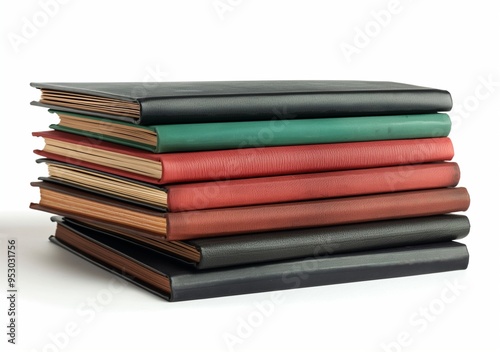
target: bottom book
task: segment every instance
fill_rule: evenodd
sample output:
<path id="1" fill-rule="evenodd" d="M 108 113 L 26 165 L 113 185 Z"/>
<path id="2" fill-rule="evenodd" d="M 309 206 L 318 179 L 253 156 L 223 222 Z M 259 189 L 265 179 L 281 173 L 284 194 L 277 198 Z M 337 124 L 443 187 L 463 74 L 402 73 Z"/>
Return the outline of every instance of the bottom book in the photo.
<path id="1" fill-rule="evenodd" d="M 56 218 L 57 226 L 55 234 L 49 238 L 52 242 L 97 265 L 141 287 L 170 301 L 180 301 L 295 288 L 416 275 L 456 270 L 466 269 L 469 261 L 468 251 L 465 245 L 452 241 L 387 249 L 330 255 L 264 263 L 257 265 L 246 265 L 206 270 L 200 270 L 180 262 L 168 255 L 110 233 L 69 222 L 65 222 L 63 218 Z"/>

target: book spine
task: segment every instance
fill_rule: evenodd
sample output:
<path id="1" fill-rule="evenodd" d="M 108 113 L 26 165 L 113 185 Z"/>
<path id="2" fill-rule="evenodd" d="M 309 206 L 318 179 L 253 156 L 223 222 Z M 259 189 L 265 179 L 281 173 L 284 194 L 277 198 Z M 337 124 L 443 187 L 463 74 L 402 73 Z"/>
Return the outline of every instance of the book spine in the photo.
<path id="1" fill-rule="evenodd" d="M 453 147 L 450 139 L 446 137 L 432 138 L 341 143 L 259 148 L 249 148 L 215 151 L 163 154 L 157 154 L 162 162 L 162 178 L 158 180 L 150 179 L 150 182 L 159 184 L 196 182 L 201 181 L 215 181 L 268 176 L 285 175 L 390 166 L 451 160 L 454 154 Z M 128 173 L 120 172 L 121 176 L 135 178 Z"/>
<path id="2" fill-rule="evenodd" d="M 410 190 L 451 187 L 455 186 L 459 183 L 460 173 L 458 165 L 452 162 L 448 163 L 439 163 L 408 165 L 378 168 L 283 176 L 267 177 L 247 179 L 173 185 L 168 188 L 168 210 L 174 212 L 252 205 L 279 203 L 296 201 L 380 193 Z"/>
<path id="3" fill-rule="evenodd" d="M 198 247 L 201 254 L 201 259 L 197 265 L 198 269 L 210 269 L 230 266 L 317 256 L 337 254 L 352 252 L 440 242 L 455 240 L 466 237 L 470 230 L 470 224 L 467 216 L 446 214 L 424 217 L 370 222 L 358 224 L 339 225 L 324 227 L 249 234 L 211 239 L 204 239 L 200 241 L 193 240 L 189 243 Z"/>
<path id="4" fill-rule="evenodd" d="M 236 267 L 229 270 L 219 270 L 201 271 L 195 274 L 182 275 L 170 277 L 172 290 L 170 300 L 177 301 L 270 291 L 371 280 L 424 274 L 467 269 L 469 258 L 466 246 L 455 242 L 446 242 L 435 244 L 405 247 L 394 249 L 371 251 L 329 256 L 319 256 L 296 260 L 268 263 L 263 266 L 250 266 Z"/>
<path id="5" fill-rule="evenodd" d="M 198 238 L 297 228 L 313 227 L 391 219 L 433 215 L 466 210 L 471 202 L 466 188 L 444 188 L 434 190 L 412 191 L 313 201 L 218 209 L 173 213 L 166 213 L 167 225 L 166 233 L 169 240 L 184 240 Z"/>
<path id="6" fill-rule="evenodd" d="M 346 91 L 341 93 L 327 92 L 316 92 L 264 95 L 260 94 L 252 95 L 195 96 L 191 97 L 146 98 L 137 100 L 141 106 L 141 118 L 139 122 L 142 125 L 152 125 L 215 122 L 271 120 L 284 120 L 313 118 L 379 115 L 414 114 L 433 113 L 441 111 L 449 111 L 452 106 L 452 100 L 449 91 L 427 90 L 376 91 L 376 93 L 368 91 Z"/>
<path id="7" fill-rule="evenodd" d="M 281 121 L 263 121 L 162 125 L 154 126 L 157 133 L 158 142 L 157 153 L 173 152 L 228 149 L 313 144 L 365 141 L 403 139 L 439 137 L 445 137 L 450 133 L 451 123 L 448 114 L 416 114 L 414 115 L 404 115 L 340 118 L 309 119 Z M 102 134 L 103 139 L 108 139 Z"/>

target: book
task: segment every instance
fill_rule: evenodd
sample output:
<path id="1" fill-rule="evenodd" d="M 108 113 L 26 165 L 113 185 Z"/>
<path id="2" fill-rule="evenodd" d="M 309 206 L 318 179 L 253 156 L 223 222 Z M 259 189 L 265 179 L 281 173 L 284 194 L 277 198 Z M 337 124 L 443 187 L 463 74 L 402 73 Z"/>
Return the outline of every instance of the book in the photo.
<path id="1" fill-rule="evenodd" d="M 49 237 L 52 242 L 88 261 L 170 301 L 179 301 L 315 286 L 424 274 L 467 269 L 469 256 L 465 245 L 451 241 L 437 243 L 314 257 L 206 270 L 199 270 L 176 261 L 168 255 L 131 242 L 126 239 L 96 230 L 92 230 L 63 222 L 58 222 L 54 236 Z"/>
<path id="2" fill-rule="evenodd" d="M 75 165 L 46 159 L 40 159 L 36 162 L 46 162 L 48 167 L 48 177 L 38 177 L 43 181 L 52 182 L 136 204 L 171 212 L 278 203 L 359 195 L 423 189 L 453 187 L 458 184 L 460 177 L 459 166 L 453 162 L 444 162 L 328 172 L 229 180 L 166 185 L 154 185 Z"/>
<path id="3" fill-rule="evenodd" d="M 117 228 L 111 224 L 97 223 L 90 221 L 78 221 L 70 218 L 52 217 L 53 221 L 64 222 L 82 229 L 98 230 L 109 235 L 121 237 L 130 241 L 172 256 L 201 270 L 208 269 L 308 257 L 405 246 L 462 239 L 467 236 L 470 230 L 470 224 L 468 218 L 462 215 L 447 214 L 424 217 L 379 221 L 363 223 L 291 230 L 197 239 L 182 241 L 167 241 L 163 239 L 147 237 L 138 230 L 131 229 L 125 230 Z"/>
<path id="4" fill-rule="evenodd" d="M 51 159 L 78 165 L 154 184 L 182 183 L 268 176 L 285 175 L 410 164 L 450 160 L 453 156 L 453 145 L 448 137 L 364 142 L 355 142 L 257 148 L 249 148 L 225 150 L 157 154 L 86 137 L 58 131 L 34 132 L 34 136 L 43 137 L 45 141 L 44 150 L 34 150 L 36 154 Z"/>
<path id="5" fill-rule="evenodd" d="M 447 137 L 451 128 L 451 121 L 448 115 L 443 113 L 427 114 L 350 117 L 295 119 L 284 121 L 254 121 L 207 123 L 179 124 L 144 126 L 118 121 L 59 111 L 54 111 L 60 118 L 59 123 L 50 125 L 52 129 L 86 136 L 150 151 L 156 153 L 228 149 L 311 144 L 420 138 Z"/>
<path id="6" fill-rule="evenodd" d="M 309 201 L 239 207 L 178 212 L 174 213 L 154 210 L 56 184 L 45 182 L 33 182 L 32 185 L 40 188 L 40 202 L 31 204 L 31 208 L 45 211 L 70 218 L 76 215 L 82 217 L 116 224 L 140 230 L 170 240 L 181 240 L 298 228 L 314 227 L 400 218 L 424 216 L 463 211 L 468 208 L 470 201 L 466 188 L 445 188 L 429 190 L 410 191 Z"/>
<path id="7" fill-rule="evenodd" d="M 451 111 L 452 99 L 448 91 L 392 82 L 360 81 L 304 81 L 167 82 L 156 82 L 153 86 L 137 82 L 99 82 L 31 83 L 31 86 L 41 90 L 41 99 L 31 104 L 60 110 L 131 122 L 143 125 L 269 120 L 285 120 L 309 118 L 404 114 L 418 114 Z"/>

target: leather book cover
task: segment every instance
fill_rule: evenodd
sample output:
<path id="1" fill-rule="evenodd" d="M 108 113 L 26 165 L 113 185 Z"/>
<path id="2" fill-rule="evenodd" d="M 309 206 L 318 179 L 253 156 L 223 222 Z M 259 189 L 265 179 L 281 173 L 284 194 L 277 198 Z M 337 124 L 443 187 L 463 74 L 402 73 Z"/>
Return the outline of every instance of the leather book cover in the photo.
<path id="1" fill-rule="evenodd" d="M 31 86 L 42 90 L 42 97 L 39 102 L 32 102 L 33 105 L 131 122 L 143 125 L 268 120 L 284 120 L 329 117 L 346 117 L 353 116 L 432 113 L 451 110 L 452 100 L 448 91 L 393 82 L 355 81 L 301 80 L 303 81 L 243 81 L 193 82 L 157 82 L 154 86 L 146 88 L 141 82 L 91 82 L 31 83 Z M 81 103 L 94 98 L 99 104 L 91 105 Z M 101 109 L 106 102 L 108 109 Z"/>
<path id="2" fill-rule="evenodd" d="M 58 131 L 33 132 L 34 136 L 61 141 L 71 144 L 78 150 L 96 149 L 156 162 L 161 165 L 161 176 L 157 178 L 143 175 L 134 170 L 105 166 L 95 163 L 81 160 L 81 157 L 68 157 L 40 150 L 33 151 L 37 154 L 47 158 L 78 165 L 154 184 L 182 183 L 202 181 L 216 181 L 232 179 L 331 171 L 411 164 L 451 160 L 454 154 L 452 142 L 448 137 L 361 142 L 355 142 L 257 148 L 232 149 L 228 150 L 157 154 L 86 137 Z"/>
<path id="3" fill-rule="evenodd" d="M 33 182 L 32 185 L 40 188 L 41 198 L 39 204 L 32 204 L 30 207 L 68 217 L 77 216 L 131 227 L 141 230 L 145 229 L 169 240 L 185 240 L 206 237 L 211 237 L 297 228 L 304 228 L 392 219 L 434 215 L 468 210 L 470 201 L 466 188 L 448 188 L 390 193 L 310 201 L 204 210 L 190 211 L 174 213 L 160 212 L 56 184 L 44 182 Z"/>
<path id="4" fill-rule="evenodd" d="M 52 129 L 99 139 L 157 153 L 234 149 L 241 148 L 349 142 L 402 139 L 445 137 L 450 133 L 451 121 L 448 115 L 443 113 L 429 114 L 399 115 L 361 117 L 306 119 L 293 119 L 285 122 L 253 121 L 210 123 L 156 125 L 152 126 L 139 126 L 115 120 L 100 119 L 86 115 L 75 115 L 70 113 L 58 114 L 76 118 L 81 121 L 90 122 L 90 127 L 97 130 L 89 131 L 85 124 L 80 128 L 66 126 L 62 123 L 49 125 Z M 138 133 L 143 133 L 146 128 L 145 137 L 152 133 L 156 136 L 156 145 L 146 144 L 146 140 L 134 141 Z M 121 128 L 128 128 L 127 133 L 116 133 Z"/>
<path id="5" fill-rule="evenodd" d="M 53 221 L 63 222 L 77 225 L 83 228 L 96 229 L 116 236 L 120 236 L 163 253 L 169 254 L 184 263 L 188 263 L 199 269 L 208 269 L 308 257 L 405 246 L 462 239 L 469 234 L 470 224 L 467 216 L 452 214 L 439 215 L 413 218 L 378 221 L 364 223 L 279 231 L 207 238 L 181 241 L 179 245 L 171 246 L 172 242 L 159 239 L 151 240 L 145 238 L 140 230 L 131 229 L 124 231 L 108 224 L 96 224 L 91 221 L 80 222 L 70 218 L 51 217 Z M 192 255 L 192 251 L 196 251 L 196 255 Z M 183 249 L 188 247 L 189 251 Z"/>
<path id="6" fill-rule="evenodd" d="M 201 271 L 178 262 L 168 255 L 106 233 L 61 222 L 57 226 L 55 236 L 50 237 L 51 241 L 84 259 L 170 301 L 180 301 L 306 287 L 407 276 L 466 269 L 468 265 L 469 255 L 465 245 L 451 241 L 438 243 L 314 257 L 206 270 Z M 305 276 L 304 268 L 308 269 Z"/>
<path id="7" fill-rule="evenodd" d="M 140 205 L 173 212 L 279 203 L 360 195 L 435 188 L 454 187 L 459 183 L 460 171 L 458 164 L 451 162 L 441 162 L 422 164 L 318 173 L 265 177 L 256 178 L 168 185 L 157 186 L 71 164 L 63 163 L 47 159 L 37 159 L 39 163 L 44 162 L 49 165 L 49 170 L 54 167 L 61 167 L 61 174 L 72 172 L 82 177 L 75 177 L 77 184 L 71 178 L 63 179 L 56 172 L 55 177 L 40 177 L 39 180 L 57 183 Z M 145 198 L 141 200 L 134 194 L 128 194 L 126 189 L 119 194 L 106 188 L 106 184 L 93 188 L 91 183 L 85 185 L 81 179 L 90 173 L 97 175 L 98 181 L 122 184 L 126 182 L 143 188 L 145 194 L 153 191 L 164 193 L 165 203 L 161 206 Z"/>

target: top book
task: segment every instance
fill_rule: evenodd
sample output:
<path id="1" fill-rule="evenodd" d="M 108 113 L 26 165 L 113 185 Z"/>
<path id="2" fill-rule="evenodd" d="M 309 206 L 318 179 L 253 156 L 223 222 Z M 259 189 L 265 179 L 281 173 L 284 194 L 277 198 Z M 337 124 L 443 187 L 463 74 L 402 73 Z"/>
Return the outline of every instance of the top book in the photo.
<path id="1" fill-rule="evenodd" d="M 31 104 L 59 110 L 130 122 L 143 125 L 274 120 L 304 119 L 309 118 L 433 113 L 452 110 L 452 99 L 448 91 L 392 82 L 363 81 L 297 80 L 295 81 L 235 81 L 193 82 L 167 82 L 145 83 L 136 82 L 90 83 L 31 83 L 32 86 L 41 90 L 41 99 Z"/>

